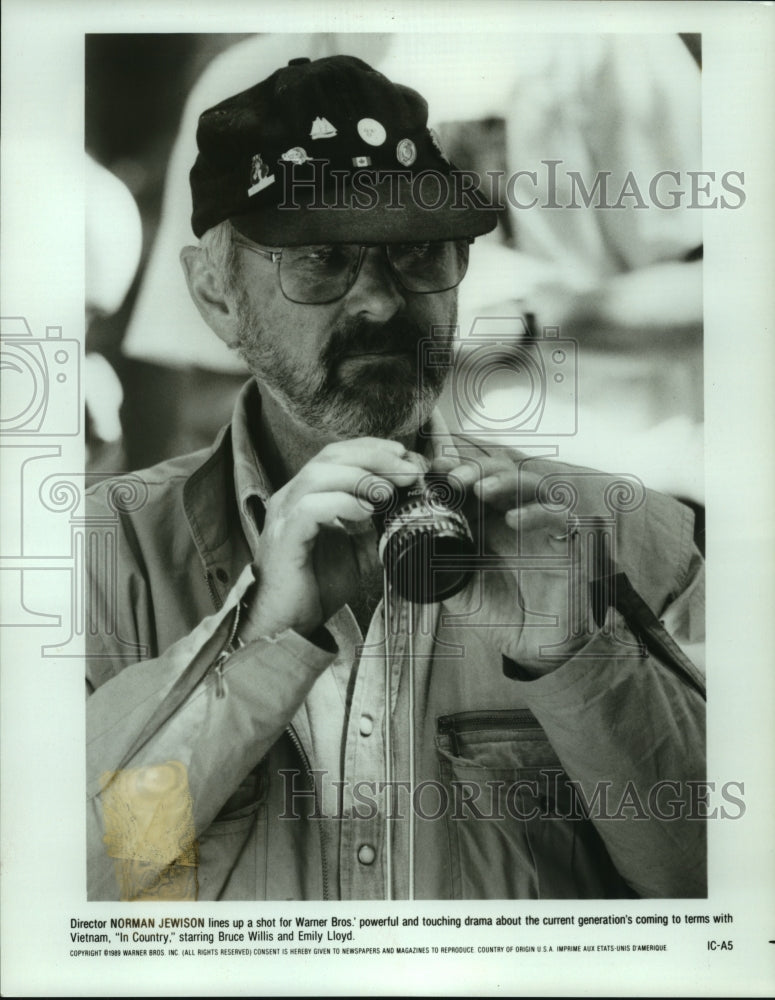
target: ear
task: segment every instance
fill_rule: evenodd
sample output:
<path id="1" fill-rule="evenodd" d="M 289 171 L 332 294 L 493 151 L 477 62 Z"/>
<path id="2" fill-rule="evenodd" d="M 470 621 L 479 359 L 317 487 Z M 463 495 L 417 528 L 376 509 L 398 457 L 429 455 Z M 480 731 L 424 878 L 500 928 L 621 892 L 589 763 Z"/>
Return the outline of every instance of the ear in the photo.
<path id="1" fill-rule="evenodd" d="M 206 254 L 200 247 L 186 246 L 180 251 L 180 258 L 190 295 L 203 319 L 218 337 L 231 347 L 236 336 L 236 313 L 233 298 L 224 287 L 221 279 L 208 260 Z"/>

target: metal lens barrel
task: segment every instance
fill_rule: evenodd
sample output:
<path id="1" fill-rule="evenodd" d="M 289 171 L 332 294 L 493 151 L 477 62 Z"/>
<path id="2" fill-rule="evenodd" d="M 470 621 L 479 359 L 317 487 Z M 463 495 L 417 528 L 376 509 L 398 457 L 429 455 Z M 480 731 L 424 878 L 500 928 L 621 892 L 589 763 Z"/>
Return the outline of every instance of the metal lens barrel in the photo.
<path id="1" fill-rule="evenodd" d="M 462 512 L 454 506 L 454 495 L 445 476 L 428 474 L 422 484 L 397 490 L 396 501 L 389 510 L 373 516 L 379 535 L 378 548 L 380 559 L 393 589 L 408 601 L 421 604 L 435 603 L 453 596 L 465 587 L 472 575 L 471 558 L 476 552 L 468 522 Z"/>

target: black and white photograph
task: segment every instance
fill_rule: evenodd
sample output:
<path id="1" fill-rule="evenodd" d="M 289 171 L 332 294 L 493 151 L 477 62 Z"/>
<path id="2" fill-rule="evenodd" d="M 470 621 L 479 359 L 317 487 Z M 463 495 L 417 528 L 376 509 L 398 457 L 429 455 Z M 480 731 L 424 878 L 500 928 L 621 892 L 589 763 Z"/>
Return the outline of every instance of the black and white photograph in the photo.
<path id="1" fill-rule="evenodd" d="M 775 144 L 771 124 L 774 21 L 767 5 L 651 3 L 435 4 L 252 11 L 237 3 L 198 15 L 201 5 L 74 5 L 70 22 L 39 2 L 8 5 L 3 60 L 2 534 L 3 750 L 3 990 L 12 995 L 506 994 L 511 995 L 769 995 L 775 982 L 773 735 L 771 654 L 763 635 L 772 597 L 772 417 L 772 197 L 764 174 Z"/>

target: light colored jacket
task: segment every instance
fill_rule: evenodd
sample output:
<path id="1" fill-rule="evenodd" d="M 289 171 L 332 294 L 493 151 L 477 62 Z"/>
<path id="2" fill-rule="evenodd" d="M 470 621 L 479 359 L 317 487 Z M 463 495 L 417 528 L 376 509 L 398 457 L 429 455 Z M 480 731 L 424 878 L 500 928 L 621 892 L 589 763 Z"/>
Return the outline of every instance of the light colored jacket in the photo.
<path id="1" fill-rule="evenodd" d="M 88 894 L 90 899 L 384 899 L 385 823 L 378 785 L 384 770 L 385 636 L 379 608 L 364 643 L 346 607 L 327 624 L 340 649 L 338 656 L 290 631 L 238 647 L 238 607 L 255 578 L 235 496 L 232 428 L 227 426 L 211 449 L 97 486 L 90 497 L 91 579 L 87 602 L 92 624 L 87 659 Z M 578 654 L 532 681 L 505 655 L 495 631 L 473 628 L 434 604 L 417 624 L 411 661 L 405 627 L 390 641 L 395 779 L 408 778 L 409 732 L 414 731 L 415 803 L 414 892 L 417 898 L 597 898 L 609 896 L 705 896 L 705 825 L 696 815 L 696 783 L 705 779 L 704 700 L 686 676 L 656 644 L 638 645 L 620 613 L 612 609 Z M 616 517 L 616 560 L 651 615 L 682 623 L 683 639 L 696 640 L 701 621 L 701 563 L 692 543 L 692 513 L 674 500 L 647 491 L 642 502 Z M 332 760 L 317 677 L 333 677 L 338 669 L 347 691 L 341 746 L 341 793 L 335 809 L 318 762 Z M 408 791 L 391 826 L 394 899 L 409 891 Z M 583 477 L 578 509 L 606 514 L 600 477 Z M 410 681 L 413 689 L 414 727 L 408 723 Z M 543 461 L 547 475 L 565 467 Z M 360 662 L 349 682 L 353 658 Z"/>

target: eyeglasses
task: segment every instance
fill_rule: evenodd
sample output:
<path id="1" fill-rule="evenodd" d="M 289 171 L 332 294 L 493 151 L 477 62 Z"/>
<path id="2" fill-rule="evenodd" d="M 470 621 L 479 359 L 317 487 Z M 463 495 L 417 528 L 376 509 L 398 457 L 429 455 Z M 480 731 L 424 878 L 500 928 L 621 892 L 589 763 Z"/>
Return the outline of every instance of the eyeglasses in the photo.
<path id="1" fill-rule="evenodd" d="M 430 294 L 444 292 L 456 287 L 462 280 L 467 270 L 471 237 L 455 240 L 397 244 L 339 244 L 286 247 L 279 251 L 267 250 L 249 241 L 235 237 L 235 244 L 277 264 L 280 288 L 285 298 L 297 304 L 328 304 L 342 298 L 355 284 L 367 250 L 372 246 L 381 246 L 394 279 L 401 288 L 415 294 Z"/>

